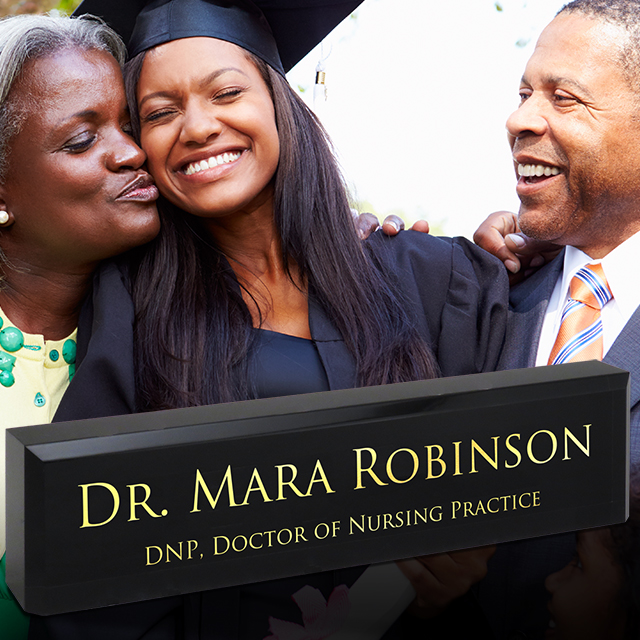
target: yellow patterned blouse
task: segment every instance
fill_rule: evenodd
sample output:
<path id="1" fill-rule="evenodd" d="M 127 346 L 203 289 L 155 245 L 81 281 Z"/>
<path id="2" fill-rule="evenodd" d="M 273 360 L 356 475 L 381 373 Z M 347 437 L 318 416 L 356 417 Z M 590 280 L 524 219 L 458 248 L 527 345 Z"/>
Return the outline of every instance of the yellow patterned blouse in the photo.
<path id="1" fill-rule="evenodd" d="M 0 637 L 4 640 L 25 640 L 28 632 L 28 616 L 24 614 L 6 586 L 4 578 L 4 554 L 6 546 L 5 523 L 5 430 L 9 428 L 50 422 L 75 371 L 75 349 L 76 331 L 63 340 L 45 341 L 43 336 L 28 334 L 18 330 L 0 308 L 0 610 Z"/>

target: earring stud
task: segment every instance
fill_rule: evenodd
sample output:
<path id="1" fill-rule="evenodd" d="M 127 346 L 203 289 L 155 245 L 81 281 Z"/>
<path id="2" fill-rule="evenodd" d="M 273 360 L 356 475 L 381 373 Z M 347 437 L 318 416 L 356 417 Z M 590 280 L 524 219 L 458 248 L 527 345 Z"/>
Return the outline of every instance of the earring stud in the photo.
<path id="1" fill-rule="evenodd" d="M 9 220 L 9 214 L 5 211 L 0 211 L 0 225 L 2 225 L 6 224 Z"/>

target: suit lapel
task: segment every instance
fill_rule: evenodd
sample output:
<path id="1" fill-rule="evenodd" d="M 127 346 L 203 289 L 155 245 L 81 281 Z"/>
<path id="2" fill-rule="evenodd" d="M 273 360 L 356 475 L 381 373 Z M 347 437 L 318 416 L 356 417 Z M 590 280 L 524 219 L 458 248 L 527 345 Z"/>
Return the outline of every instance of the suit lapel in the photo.
<path id="1" fill-rule="evenodd" d="M 521 368 L 534 366 L 535 362 L 541 329 L 548 302 L 563 267 L 564 251 L 553 261 L 524 282 L 513 289 L 510 296 L 510 307 L 507 334 L 500 361 L 499 369 Z M 638 307 L 625 326 L 604 358 L 604 362 L 631 372 L 630 395 L 630 403 L 631 409 L 640 402 L 640 307 Z"/>
<path id="2" fill-rule="evenodd" d="M 309 322 L 311 334 L 325 369 L 331 390 L 353 388 L 357 386 L 357 378 L 355 361 L 345 344 L 340 333 L 330 321 L 325 312 L 315 301 L 310 292 L 309 299 Z"/>
<path id="3" fill-rule="evenodd" d="M 619 335 L 614 343 L 607 353 L 603 360 L 604 362 L 628 371 L 630 372 L 630 407 L 633 409 L 635 405 L 640 402 L 640 307 L 638 307 Z"/>
<path id="4" fill-rule="evenodd" d="M 508 369 L 525 368 L 534 366 L 544 317 L 549 300 L 562 269 L 564 257 L 564 250 L 559 256 L 520 285 L 513 288 L 510 297 L 510 307 L 505 341 L 498 367 L 500 370 Z"/>

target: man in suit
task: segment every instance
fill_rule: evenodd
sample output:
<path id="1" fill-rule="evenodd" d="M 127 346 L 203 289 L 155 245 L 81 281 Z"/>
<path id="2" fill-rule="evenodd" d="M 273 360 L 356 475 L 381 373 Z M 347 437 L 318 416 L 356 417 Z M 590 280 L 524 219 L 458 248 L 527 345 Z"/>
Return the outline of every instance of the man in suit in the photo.
<path id="1" fill-rule="evenodd" d="M 560 319 L 572 276 L 586 264 L 601 263 L 613 298 L 602 307 L 603 360 L 632 372 L 632 423 L 640 423 L 640 366 L 634 348 L 640 340 L 640 314 L 635 313 L 640 301 L 640 289 L 630 282 L 640 238 L 640 164 L 640 1 L 576 0 L 565 7 L 543 32 L 522 78 L 520 107 L 508 118 L 507 125 L 518 177 L 517 190 L 521 203 L 518 219 L 522 231 L 528 236 L 566 246 L 560 257 L 513 291 L 513 325 L 503 354 L 503 369 L 547 364 L 560 324 Z M 632 433 L 632 455 L 640 458 L 640 433 Z"/>
<path id="2" fill-rule="evenodd" d="M 535 262 L 541 252 L 562 250 L 555 259 L 512 290 L 509 326 L 499 368 L 510 369 L 550 364 L 563 344 L 563 313 L 570 300 L 571 281 L 584 267 L 601 267 L 609 293 L 598 314 L 597 339 L 590 341 L 588 353 L 576 353 L 576 360 L 597 358 L 631 372 L 631 462 L 640 465 L 640 290 L 633 277 L 640 248 L 640 0 L 574 0 L 565 6 L 543 32 L 526 67 L 520 86 L 520 105 L 507 121 L 521 206 L 518 217 L 504 211 L 491 215 L 478 230 L 473 239 L 482 247 L 502 259 L 511 272 Z M 488 565 L 488 576 L 474 588 L 497 638 L 515 640 L 542 637 L 549 622 L 544 579 L 567 564 L 576 552 L 574 533 L 500 545 Z M 571 637 L 570 630 L 558 629 L 560 638 Z M 429 575 L 430 567 L 425 561 L 424 574 Z"/>
<path id="3" fill-rule="evenodd" d="M 512 291 L 510 324 L 500 367 L 506 369 L 552 364 L 574 334 L 564 324 L 575 306 L 581 306 L 574 279 L 599 270 L 604 294 L 595 312 L 593 339 L 582 336 L 574 352 L 575 360 L 597 358 L 631 372 L 631 464 L 640 462 L 640 292 L 633 275 L 640 249 L 640 2 L 636 0 L 576 0 L 566 5 L 544 30 L 527 65 L 520 86 L 520 106 L 506 121 L 518 180 L 517 189 L 521 204 L 517 222 L 526 236 L 565 247 L 554 260 Z M 539 638 L 547 624 L 545 577 L 565 565 L 575 552 L 574 536 L 568 534 L 500 546 L 489 566 L 489 574 L 477 591 L 498 638 Z M 517 229 L 514 216 L 491 218 L 476 234 L 476 242 L 513 265 L 524 245 L 521 236 L 502 237 Z M 568 629 L 555 629 L 560 637 L 570 637 Z M 587 354 L 579 349 L 588 342 Z"/>

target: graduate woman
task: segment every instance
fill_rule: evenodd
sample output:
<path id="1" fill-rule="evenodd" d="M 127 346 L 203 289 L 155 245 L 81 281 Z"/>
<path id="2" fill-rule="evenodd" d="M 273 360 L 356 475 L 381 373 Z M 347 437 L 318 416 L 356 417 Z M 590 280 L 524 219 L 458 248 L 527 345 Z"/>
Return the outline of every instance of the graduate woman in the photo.
<path id="1" fill-rule="evenodd" d="M 130 97 L 154 178 L 163 196 L 161 237 L 139 256 L 131 268 L 131 288 L 136 317 L 134 338 L 136 387 L 120 397 L 120 413 L 165 409 L 254 398 L 382 384 L 492 370 L 498 358 L 506 319 L 506 275 L 501 264 L 467 242 L 406 233 L 391 239 L 375 236 L 365 248 L 353 230 L 345 187 L 321 126 L 287 84 L 276 44 L 264 17 L 251 2 L 154 1 L 139 14 L 130 44 Z M 164 633 L 174 633 L 177 625 L 188 638 L 262 638 L 268 635 L 268 617 L 292 620 L 299 614 L 290 597 L 306 584 L 318 587 L 327 599 L 336 585 L 352 583 L 365 568 L 341 572 L 331 572 L 187 596 L 181 612 L 169 612 Z M 96 362 L 105 356 L 91 344 L 58 414 L 65 419 L 88 417 L 77 410 L 95 385 Z M 131 362 L 126 332 L 106 347 L 114 368 L 97 372 L 116 381 Z M 96 626 L 118 623 L 107 611 L 102 621 L 97 613 L 78 614 L 75 619 Z M 92 396 L 92 415 L 98 415 L 114 399 Z M 111 310 L 115 317 L 128 317 L 132 307 Z M 91 2 L 80 7 L 109 17 Z M 66 631 L 54 637 L 94 637 Z M 105 6 L 118 14 L 117 2 Z"/>
<path id="2" fill-rule="evenodd" d="M 122 410 L 161 409 L 279 394 L 259 392 L 261 363 L 254 360 L 263 343 L 287 336 L 307 340 L 312 360 L 321 365 L 319 376 L 306 390 L 314 391 L 492 370 L 501 345 L 504 330 L 506 281 L 501 265 L 469 242 L 409 233 L 390 239 L 375 236 L 364 249 L 352 227 L 345 186 L 320 124 L 287 84 L 276 43 L 263 16 L 254 3 L 194 0 L 161 0 L 148 4 L 138 16 L 130 43 L 129 81 L 134 123 L 147 150 L 149 167 L 162 194 L 163 230 L 157 241 L 141 254 L 132 274 L 136 313 L 137 404 Z M 117 27 L 120 5 L 89 0 L 78 11 L 93 11 Z M 288 69 L 306 49 L 287 55 Z M 280 37 L 281 48 L 286 48 L 289 35 Z M 284 4 L 262 0 L 267 7 Z"/>

